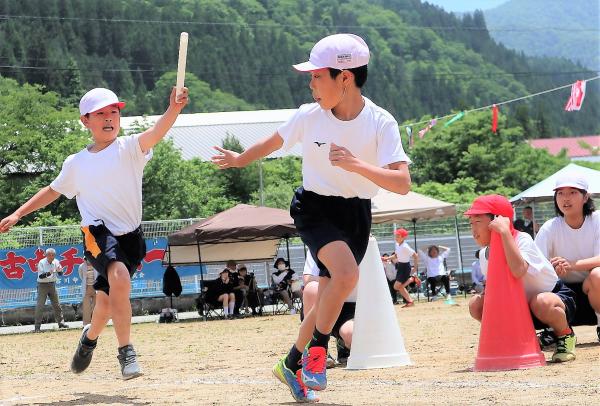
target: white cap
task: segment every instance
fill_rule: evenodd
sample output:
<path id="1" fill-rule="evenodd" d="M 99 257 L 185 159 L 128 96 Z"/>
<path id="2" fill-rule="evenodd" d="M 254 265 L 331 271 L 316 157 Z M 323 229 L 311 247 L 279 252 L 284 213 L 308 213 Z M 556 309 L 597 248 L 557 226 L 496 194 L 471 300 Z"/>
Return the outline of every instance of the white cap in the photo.
<path id="1" fill-rule="evenodd" d="M 326 37 L 317 42 L 312 49 L 310 54 L 309 61 L 292 66 L 297 70 L 302 71 L 311 71 L 326 68 L 333 68 L 341 70 L 354 68 L 366 65 L 368 64 L 370 55 L 368 46 L 362 38 L 353 34 L 335 34 Z"/>
<path id="2" fill-rule="evenodd" d="M 79 106 L 81 116 L 98 110 L 111 105 L 116 105 L 119 109 L 123 109 L 125 107 L 125 103 L 118 100 L 118 98 L 115 93 L 108 89 L 102 88 L 94 88 L 86 93 L 81 99 Z"/>
<path id="3" fill-rule="evenodd" d="M 586 179 L 580 175 L 572 174 L 565 174 L 557 179 L 554 190 L 566 187 L 570 187 L 578 189 L 587 191 L 589 186 Z"/>

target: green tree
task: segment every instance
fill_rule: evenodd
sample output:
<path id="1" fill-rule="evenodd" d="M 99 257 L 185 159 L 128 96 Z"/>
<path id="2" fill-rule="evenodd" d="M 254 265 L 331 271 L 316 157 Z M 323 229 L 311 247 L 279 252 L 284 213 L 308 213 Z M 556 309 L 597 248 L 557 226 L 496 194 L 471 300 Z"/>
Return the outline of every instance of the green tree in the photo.
<path id="1" fill-rule="evenodd" d="M 0 127 L 0 145 L 2 152 L 0 159 L 0 213 L 11 213 L 42 187 L 46 186 L 57 176 L 66 157 L 78 151 L 86 145 L 90 139 L 88 134 L 79 121 L 79 113 L 72 107 L 62 107 L 60 96 L 53 92 L 43 92 L 39 86 L 19 85 L 13 80 L 0 77 L 0 106 L 2 106 L 2 123 Z M 50 212 L 63 218 L 75 221 L 79 216 L 73 200 L 59 199 L 49 207 Z M 36 216 L 30 216 L 23 220 L 25 224 L 33 220 Z"/>
<path id="2" fill-rule="evenodd" d="M 496 192 L 507 195 L 515 194 L 548 176 L 569 162 L 564 154 L 556 157 L 543 150 L 535 149 L 525 142 L 522 127 L 517 124 L 508 128 L 506 119 L 501 117 L 499 123 L 499 130 L 497 134 L 493 134 L 490 129 L 490 112 L 480 112 L 468 114 L 460 120 L 445 128 L 440 123 L 427 133 L 423 139 L 417 138 L 409 154 L 414 163 L 411 167 L 411 174 L 414 182 L 419 185 L 416 190 L 431 191 L 438 197 L 458 203 L 468 200 L 475 194 Z M 448 193 L 445 198 L 440 193 Z M 462 198 L 463 193 L 470 198 Z"/>

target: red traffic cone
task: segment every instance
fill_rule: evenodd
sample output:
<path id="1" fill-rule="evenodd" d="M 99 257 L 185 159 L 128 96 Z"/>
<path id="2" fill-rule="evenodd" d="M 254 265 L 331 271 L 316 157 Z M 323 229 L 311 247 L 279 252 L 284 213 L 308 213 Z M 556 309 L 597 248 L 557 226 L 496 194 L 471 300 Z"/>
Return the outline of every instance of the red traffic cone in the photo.
<path id="1" fill-rule="evenodd" d="M 529 308 L 521 281 L 512 275 L 506 261 L 500 235 L 492 231 L 491 246 L 488 268 L 484 305 L 481 326 L 478 352 L 473 371 L 494 371 L 531 368 L 545 365 L 545 359 L 536 336 Z"/>

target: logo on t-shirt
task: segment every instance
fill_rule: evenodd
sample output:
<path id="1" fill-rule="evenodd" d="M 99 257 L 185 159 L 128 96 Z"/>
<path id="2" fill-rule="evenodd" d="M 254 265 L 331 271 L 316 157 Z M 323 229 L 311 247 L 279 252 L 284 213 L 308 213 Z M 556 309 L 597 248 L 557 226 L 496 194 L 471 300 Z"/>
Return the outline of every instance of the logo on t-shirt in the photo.
<path id="1" fill-rule="evenodd" d="M 315 141 L 314 143 L 319 147 L 323 146 L 322 145 L 326 144 L 325 142 L 321 142 Z"/>

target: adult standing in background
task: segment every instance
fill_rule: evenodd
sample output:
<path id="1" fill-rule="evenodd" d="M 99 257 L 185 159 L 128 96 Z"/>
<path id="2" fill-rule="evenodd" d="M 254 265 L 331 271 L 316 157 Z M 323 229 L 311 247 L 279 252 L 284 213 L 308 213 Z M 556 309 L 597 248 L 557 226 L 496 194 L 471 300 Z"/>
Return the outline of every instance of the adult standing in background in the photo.
<path id="1" fill-rule="evenodd" d="M 35 327 L 34 332 L 41 332 L 41 326 L 42 313 L 47 297 L 49 297 L 54 311 L 55 320 L 58 324 L 58 328 L 69 328 L 64 322 L 56 288 L 57 275 L 62 275 L 62 266 L 55 257 L 57 252 L 52 248 L 48 248 L 45 252 L 46 257 L 39 262 L 37 267 L 38 271 L 37 282 L 37 302 L 35 312 Z"/>
<path id="2" fill-rule="evenodd" d="M 83 327 L 91 323 L 91 319 L 96 300 L 96 292 L 93 286 L 97 276 L 97 272 L 86 258 L 84 262 L 78 268 L 79 277 L 81 281 L 82 295 L 82 315 Z"/>

